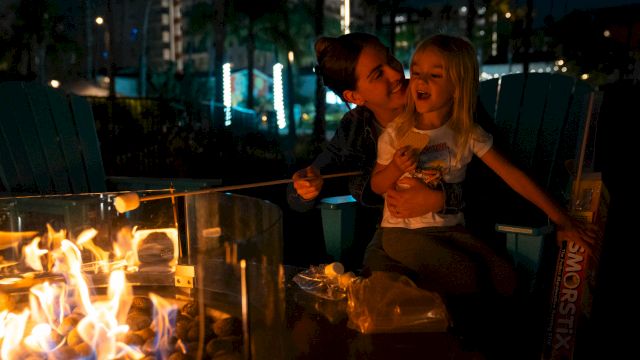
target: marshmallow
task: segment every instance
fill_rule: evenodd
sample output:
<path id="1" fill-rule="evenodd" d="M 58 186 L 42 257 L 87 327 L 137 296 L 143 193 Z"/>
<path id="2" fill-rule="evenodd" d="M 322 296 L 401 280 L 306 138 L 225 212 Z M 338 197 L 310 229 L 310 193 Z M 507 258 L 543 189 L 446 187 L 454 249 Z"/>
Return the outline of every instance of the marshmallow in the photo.
<path id="1" fill-rule="evenodd" d="M 324 269 L 324 273 L 329 276 L 334 277 L 336 277 L 344 273 L 344 268 L 342 264 L 338 262 L 333 262 L 333 263 L 326 265 Z"/>
<path id="2" fill-rule="evenodd" d="M 126 193 L 127 194 L 118 195 L 114 200 L 114 206 L 118 213 L 122 213 L 130 211 L 138 208 L 140 204 L 140 198 L 136 192 Z"/>

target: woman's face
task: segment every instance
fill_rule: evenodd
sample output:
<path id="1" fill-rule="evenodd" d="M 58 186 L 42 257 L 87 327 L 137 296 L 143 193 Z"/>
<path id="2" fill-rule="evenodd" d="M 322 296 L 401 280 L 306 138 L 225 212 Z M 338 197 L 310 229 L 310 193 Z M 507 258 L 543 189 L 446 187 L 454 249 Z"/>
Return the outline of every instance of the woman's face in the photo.
<path id="1" fill-rule="evenodd" d="M 443 56 L 435 48 L 427 48 L 427 49 L 415 55 L 412 60 L 410 78 L 410 89 L 411 95 L 415 103 L 417 113 L 443 112 L 449 112 L 452 103 L 455 87 L 449 76 L 445 75 L 445 62 Z"/>
<path id="2" fill-rule="evenodd" d="M 355 91 L 364 101 L 363 105 L 374 111 L 377 109 L 385 110 L 389 110 L 403 107 L 406 102 L 406 83 L 401 63 L 383 46 L 368 46 L 363 49 L 356 65 L 355 70 L 357 82 Z"/>

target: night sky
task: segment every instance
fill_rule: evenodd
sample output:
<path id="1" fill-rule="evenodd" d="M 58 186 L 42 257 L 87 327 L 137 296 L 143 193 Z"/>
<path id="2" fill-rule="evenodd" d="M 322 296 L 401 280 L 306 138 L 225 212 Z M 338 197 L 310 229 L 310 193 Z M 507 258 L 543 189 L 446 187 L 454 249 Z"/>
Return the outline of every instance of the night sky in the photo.
<path id="1" fill-rule="evenodd" d="M 636 0 L 533 0 L 534 6 L 538 15 L 536 20 L 541 21 L 550 13 L 557 19 L 567 14 L 576 9 L 583 10 L 595 8 L 610 7 L 633 4 L 640 4 L 640 1 Z M 528 0 L 512 0 L 512 4 L 522 5 L 526 4 Z"/>

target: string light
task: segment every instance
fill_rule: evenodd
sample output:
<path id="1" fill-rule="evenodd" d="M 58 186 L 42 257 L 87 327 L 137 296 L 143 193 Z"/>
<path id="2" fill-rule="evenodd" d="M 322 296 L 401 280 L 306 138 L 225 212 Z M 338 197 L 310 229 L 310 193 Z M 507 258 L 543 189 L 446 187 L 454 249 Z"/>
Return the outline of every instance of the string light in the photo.
<path id="1" fill-rule="evenodd" d="M 283 80 L 283 65 L 277 62 L 273 67 L 274 91 L 274 109 L 276 113 L 277 124 L 279 129 L 284 129 L 286 126 L 286 121 L 284 107 Z"/>
<path id="2" fill-rule="evenodd" d="M 351 18 L 350 11 L 350 0 L 342 0 L 341 3 L 340 9 L 341 21 L 341 28 L 344 34 L 349 34 L 350 32 L 350 22 Z"/>
<path id="3" fill-rule="evenodd" d="M 231 108 L 232 104 L 231 99 L 231 72 L 230 70 L 231 64 L 226 62 L 223 66 L 223 102 L 225 114 L 225 126 L 230 126 L 232 122 L 232 115 Z"/>

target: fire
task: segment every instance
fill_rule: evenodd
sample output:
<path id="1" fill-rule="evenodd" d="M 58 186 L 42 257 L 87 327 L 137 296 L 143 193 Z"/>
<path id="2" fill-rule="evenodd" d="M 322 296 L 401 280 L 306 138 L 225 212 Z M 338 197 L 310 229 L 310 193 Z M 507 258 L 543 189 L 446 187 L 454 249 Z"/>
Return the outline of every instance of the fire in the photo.
<path id="1" fill-rule="evenodd" d="M 2 323 L 0 323 L 0 331 L 3 336 L 2 346 L 0 350 L 0 356 L 4 359 L 8 360 L 18 358 L 11 354 L 15 354 L 14 349 L 18 347 L 22 339 L 30 313 L 28 309 L 24 309 L 20 314 L 8 313 L 2 317 Z"/>
<path id="2" fill-rule="evenodd" d="M 26 265 L 34 270 L 39 271 L 44 271 L 40 257 L 43 255 L 48 253 L 48 251 L 44 249 L 40 249 L 38 246 L 41 238 L 36 236 L 29 245 L 23 247 L 23 254 L 25 261 Z"/>
<path id="3" fill-rule="evenodd" d="M 163 298 L 155 294 L 150 294 L 150 298 L 154 306 L 156 313 L 154 317 L 154 321 L 152 327 L 155 331 L 157 335 L 156 340 L 154 344 L 156 349 L 163 350 L 169 348 L 169 340 L 172 334 L 172 330 L 171 323 L 175 320 L 170 318 L 170 316 L 177 307 Z"/>
<path id="4" fill-rule="evenodd" d="M 116 358 L 141 359 L 146 355 L 137 347 L 123 342 L 129 330 L 126 319 L 134 298 L 132 286 L 127 282 L 126 271 L 136 271 L 140 264 L 138 248 L 150 234 L 164 234 L 173 244 L 163 245 L 153 241 L 145 245 L 147 252 L 161 248 L 166 253 L 159 256 L 164 260 L 170 256 L 177 256 L 177 231 L 171 229 L 120 231 L 112 254 L 93 243 L 98 233 L 95 229 L 87 229 L 78 236 L 75 243 L 67 238 L 66 231 L 56 231 L 48 225 L 47 235 L 35 238 L 22 248 L 22 259 L 19 265 L 43 274 L 46 269 L 56 276 L 45 276 L 46 281 L 37 282 L 38 275 L 17 277 L 0 280 L 13 280 L 8 284 L 17 284 L 28 279 L 36 284 L 29 288 L 28 307 L 17 311 L 10 308 L 0 309 L 0 360 L 19 359 L 33 355 L 46 357 L 48 353 L 53 353 L 55 358 L 94 358 L 99 360 Z M 153 329 L 155 333 L 154 350 L 169 349 L 169 338 L 172 334 L 170 315 L 177 307 L 158 295 L 148 294 L 154 306 Z M 88 270 L 110 274 L 106 294 L 101 297 L 91 293 L 91 284 Z M 83 264 L 82 249 L 87 250 L 93 259 L 89 264 Z M 168 266 L 171 272 L 177 262 L 175 258 L 161 263 Z M 42 242 L 47 248 L 40 248 Z"/>
<path id="5" fill-rule="evenodd" d="M 80 249 L 86 248 L 88 250 L 94 255 L 96 265 L 95 270 L 97 273 L 100 268 L 104 272 L 109 272 L 109 253 L 93 243 L 93 238 L 99 233 L 93 228 L 85 230 L 78 236 L 76 243 Z"/>

